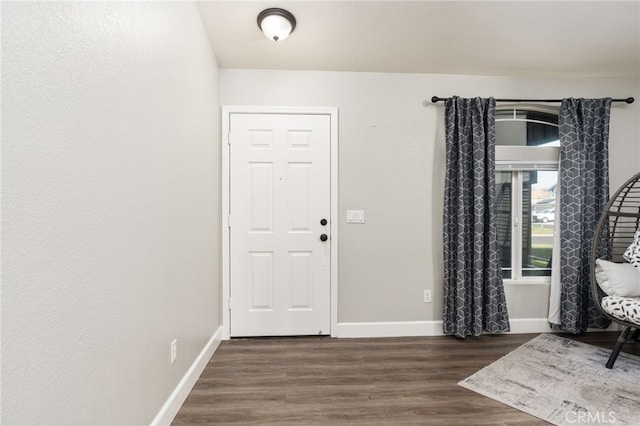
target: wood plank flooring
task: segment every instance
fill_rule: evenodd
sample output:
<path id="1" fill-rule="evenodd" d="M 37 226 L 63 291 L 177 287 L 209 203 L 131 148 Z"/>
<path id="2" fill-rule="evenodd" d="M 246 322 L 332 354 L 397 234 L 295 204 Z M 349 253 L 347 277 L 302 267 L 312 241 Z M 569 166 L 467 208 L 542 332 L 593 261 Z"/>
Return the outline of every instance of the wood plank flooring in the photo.
<path id="1" fill-rule="evenodd" d="M 458 386 L 458 382 L 536 336 L 536 334 L 515 335 L 484 336 L 462 340 L 452 337 L 433 337 L 358 339 L 333 339 L 325 337 L 234 339 L 222 342 L 174 420 L 174 425 L 197 424 L 285 425 L 358 424 L 394 425 L 409 424 L 434 425 L 539 425 L 548 423 Z M 619 334 L 606 332 L 566 337 L 603 347 L 612 348 Z M 640 355 L 640 343 L 628 343 L 622 351 Z"/>

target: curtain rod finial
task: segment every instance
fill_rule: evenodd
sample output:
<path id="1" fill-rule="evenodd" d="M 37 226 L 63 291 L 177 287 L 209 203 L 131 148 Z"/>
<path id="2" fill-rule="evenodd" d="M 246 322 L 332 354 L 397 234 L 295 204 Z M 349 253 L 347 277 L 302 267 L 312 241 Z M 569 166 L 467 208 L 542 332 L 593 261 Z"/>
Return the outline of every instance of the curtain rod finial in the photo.
<path id="1" fill-rule="evenodd" d="M 630 97 L 626 98 L 625 102 L 628 104 L 630 104 L 634 103 L 635 100 L 634 97 Z"/>
<path id="2" fill-rule="evenodd" d="M 432 96 L 431 101 L 432 103 L 436 103 L 441 100 L 440 99 L 438 96 Z"/>

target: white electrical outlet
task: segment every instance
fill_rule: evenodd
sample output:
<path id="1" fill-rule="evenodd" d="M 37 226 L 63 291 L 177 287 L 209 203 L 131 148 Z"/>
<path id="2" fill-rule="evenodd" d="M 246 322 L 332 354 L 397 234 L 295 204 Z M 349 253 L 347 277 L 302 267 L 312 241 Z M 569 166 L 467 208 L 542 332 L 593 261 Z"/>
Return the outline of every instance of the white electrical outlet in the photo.
<path id="1" fill-rule="evenodd" d="M 424 290 L 424 303 L 432 303 L 431 290 Z"/>
<path id="2" fill-rule="evenodd" d="M 170 358 L 171 364 L 174 364 L 175 360 L 176 362 L 177 354 L 177 339 L 174 339 L 171 343 Z"/>

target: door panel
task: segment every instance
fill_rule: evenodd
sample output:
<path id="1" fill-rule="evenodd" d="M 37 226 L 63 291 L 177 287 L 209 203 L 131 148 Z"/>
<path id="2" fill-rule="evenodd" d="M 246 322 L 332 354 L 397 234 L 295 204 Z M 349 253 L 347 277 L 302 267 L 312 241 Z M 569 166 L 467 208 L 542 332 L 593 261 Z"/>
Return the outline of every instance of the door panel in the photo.
<path id="1" fill-rule="evenodd" d="M 250 201 L 251 221 L 250 232 L 273 232 L 273 190 L 272 186 L 273 180 L 273 164 L 269 163 L 249 163 L 251 180 L 250 183 Z"/>
<path id="2" fill-rule="evenodd" d="M 273 282 L 273 265 L 274 257 L 273 252 L 251 252 L 250 267 L 250 310 L 273 310 L 273 299 L 274 295 Z"/>
<path id="3" fill-rule="evenodd" d="M 233 113 L 230 117 L 230 269 L 231 291 L 230 336 L 251 336 L 328 334 L 330 330 L 330 242 L 320 240 L 322 234 L 330 235 L 330 120 L 329 115 L 299 114 L 255 114 Z M 323 218 L 329 221 L 325 226 L 320 223 Z"/>
<path id="4" fill-rule="evenodd" d="M 313 256 L 312 252 L 289 252 L 289 278 L 291 291 L 289 309 L 312 309 L 313 277 Z"/>

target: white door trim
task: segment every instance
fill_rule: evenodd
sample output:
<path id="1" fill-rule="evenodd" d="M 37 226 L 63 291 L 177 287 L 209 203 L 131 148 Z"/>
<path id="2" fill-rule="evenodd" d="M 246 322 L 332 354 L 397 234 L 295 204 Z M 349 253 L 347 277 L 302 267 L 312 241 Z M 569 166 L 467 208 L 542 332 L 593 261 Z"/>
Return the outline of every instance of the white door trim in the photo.
<path id="1" fill-rule="evenodd" d="M 222 245 L 221 249 L 222 253 L 222 338 L 226 340 L 230 338 L 230 311 L 229 306 L 230 286 L 230 238 L 229 225 L 230 203 L 230 155 L 229 142 L 230 118 L 231 114 L 304 114 L 329 115 L 331 124 L 330 137 L 330 187 L 331 219 L 329 232 L 331 248 L 330 271 L 330 302 L 331 336 L 336 337 L 338 318 L 337 311 L 338 301 L 337 297 L 338 281 L 338 224 L 339 220 L 338 209 L 338 109 L 334 107 L 276 107 L 254 106 L 222 106 L 222 174 L 221 178 L 222 186 Z"/>

